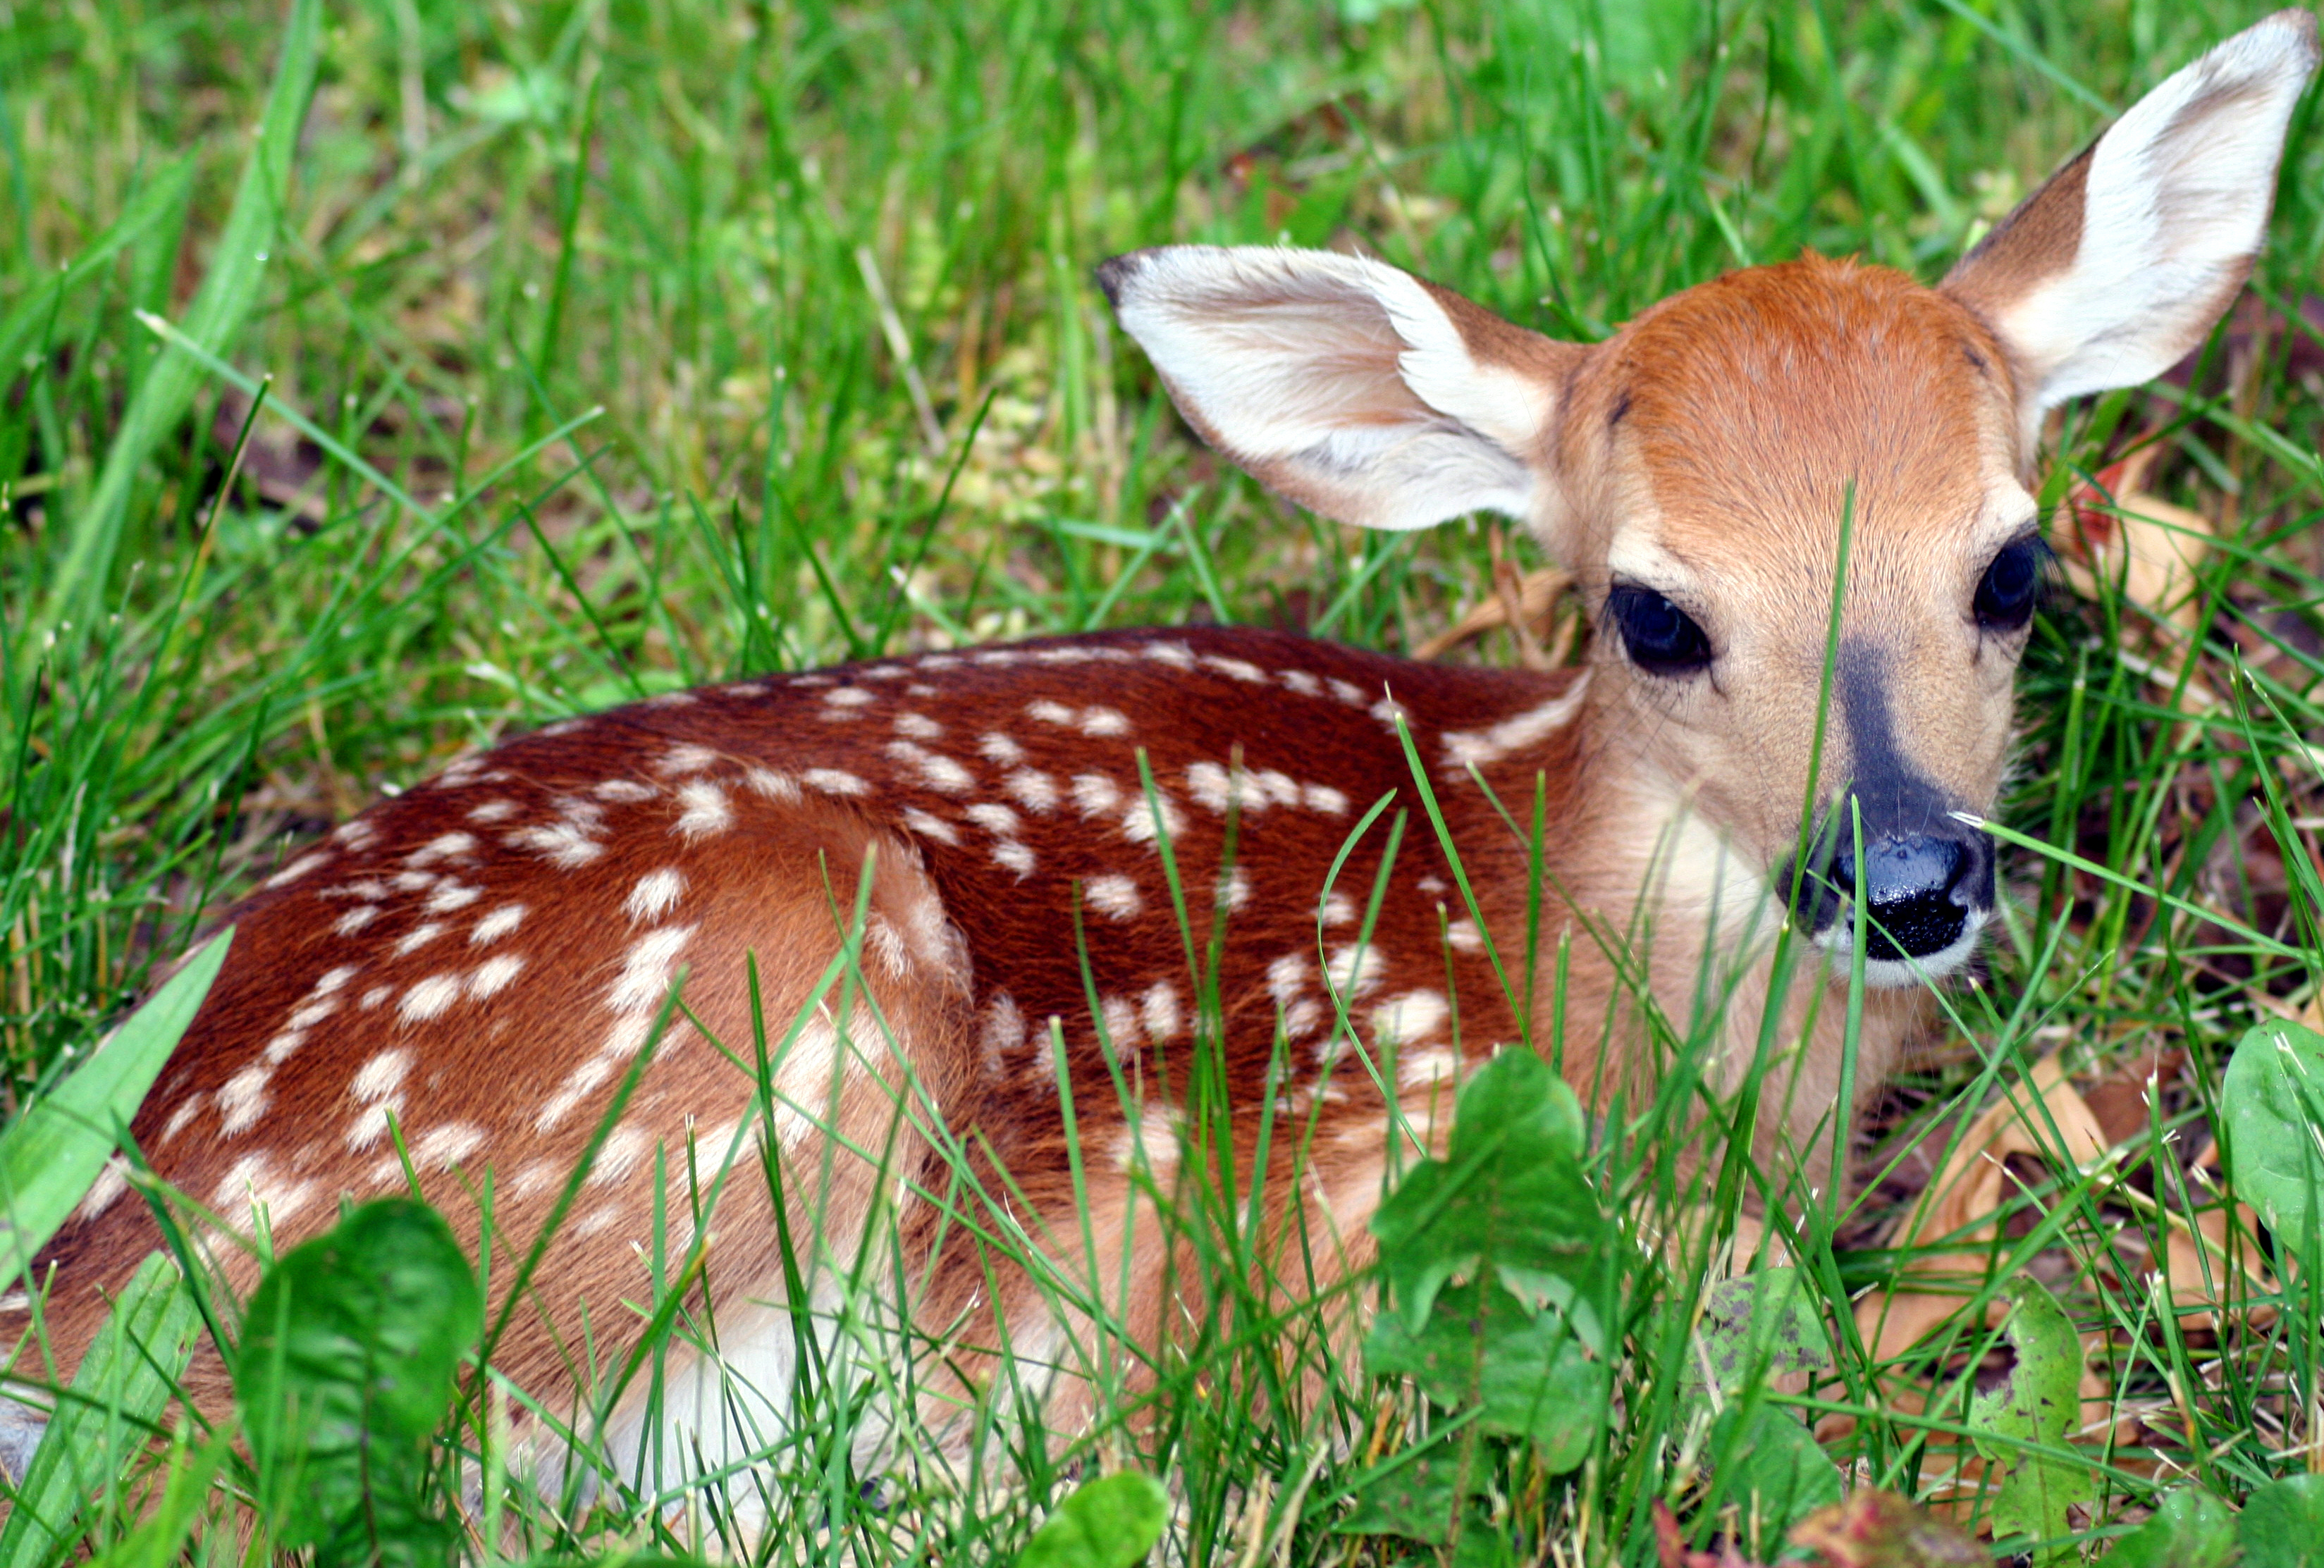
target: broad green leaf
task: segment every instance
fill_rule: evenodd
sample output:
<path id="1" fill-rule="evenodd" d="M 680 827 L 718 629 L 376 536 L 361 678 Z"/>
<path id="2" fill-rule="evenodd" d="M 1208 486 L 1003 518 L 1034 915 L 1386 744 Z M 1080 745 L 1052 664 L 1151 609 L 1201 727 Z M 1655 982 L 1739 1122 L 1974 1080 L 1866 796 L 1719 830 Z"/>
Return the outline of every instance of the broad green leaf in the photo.
<path id="1" fill-rule="evenodd" d="M 1680 1370 L 1678 1395 L 1683 1414 L 1716 1407 L 1706 1452 L 1726 1499 L 1742 1505 L 1745 1517 L 1760 1520 L 1776 1536 L 1806 1514 L 1840 1500 L 1840 1473 L 1794 1411 L 1747 1397 L 1771 1375 L 1821 1369 L 1831 1365 L 1827 1329 L 1798 1269 L 1770 1267 L 1714 1286 L 1696 1330 L 1697 1345 Z"/>
<path id="2" fill-rule="evenodd" d="M 1452 1538 L 1452 1526 L 1462 1493 L 1474 1488 L 1463 1486 L 1462 1465 L 1476 1462 L 1474 1453 L 1459 1443 L 1440 1441 L 1416 1459 L 1407 1460 L 1358 1489 L 1354 1510 L 1335 1526 L 1337 1533 L 1351 1535 L 1395 1535 L 1432 1545 L 1443 1545 Z"/>
<path id="3" fill-rule="evenodd" d="M 1366 1365 L 1374 1375 L 1408 1374 L 1435 1403 L 1452 1409 L 1480 1408 L 1479 1425 L 1488 1432 L 1532 1443 L 1545 1473 L 1561 1474 L 1581 1465 L 1606 1423 L 1611 1380 L 1605 1363 L 1589 1359 L 1563 1313 L 1534 1309 L 1491 1280 L 1473 1280 L 1441 1290 L 1426 1322 L 1416 1334 L 1395 1314 L 1379 1316 L 1366 1347 Z"/>
<path id="4" fill-rule="evenodd" d="M 0 1268 L 7 1277 L 24 1277 L 33 1255 L 54 1235 L 98 1176 L 115 1144 L 117 1128 L 126 1126 L 203 1001 L 230 947 L 231 928 L 217 934 L 50 1093 L 33 1103 L 0 1135 Z"/>
<path id="5" fill-rule="evenodd" d="M 1160 1539 L 1167 1512 L 1167 1496 L 1158 1480 L 1141 1472 L 1125 1471 L 1084 1483 L 1070 1495 L 1038 1529 L 1018 1560 L 1019 1568 L 1130 1568 L 1146 1559 Z"/>
<path id="6" fill-rule="evenodd" d="M 2219 1499 L 2197 1488 L 2185 1487 L 2165 1495 L 2152 1518 L 2119 1540 L 2103 1561 L 2107 1568 L 2226 1568 L 2236 1554 L 2236 1517 Z"/>
<path id="7" fill-rule="evenodd" d="M 2236 1523 L 2236 1538 L 2245 1554 L 2239 1568 L 2324 1568 L 2324 1476 L 2311 1473 L 2290 1477 L 2261 1487 L 2251 1493 Z"/>
<path id="8" fill-rule="evenodd" d="M 153 1425 L 187 1365 L 201 1319 L 173 1261 L 159 1252 L 149 1255 L 115 1305 L 76 1370 L 69 1395 L 59 1401 L 20 1484 L 5 1527 L 0 1529 L 0 1568 L 23 1568 L 50 1560 L 77 1533 L 74 1525 L 88 1500 L 118 1481 L 129 1459 L 147 1447 Z M 27 1372 L 39 1358 L 29 1352 L 18 1370 Z"/>
<path id="9" fill-rule="evenodd" d="M 1795 1411 L 1775 1403 L 1731 1403 L 1713 1422 L 1705 1451 L 1714 1465 L 1717 1483 L 1726 1503 L 1739 1506 L 1744 1518 L 1761 1521 L 1766 1544 L 1778 1540 L 1794 1524 L 1817 1509 L 1837 1504 L 1844 1495 L 1840 1471 Z"/>
<path id="10" fill-rule="evenodd" d="M 1581 1167 L 1585 1123 L 1574 1095 L 1539 1058 L 1528 1051 L 1508 1049 L 1486 1065 L 1460 1092 L 1448 1158 L 1421 1162 L 1370 1221 L 1397 1311 L 1408 1331 L 1420 1333 L 1436 1296 L 1449 1282 L 1490 1268 L 1507 1288 L 1536 1305 L 1558 1305 L 1593 1351 L 1606 1350 L 1606 1332 L 1592 1297 L 1604 1268 L 1610 1226 Z"/>
<path id="11" fill-rule="evenodd" d="M 2305 1257 L 2314 1250 L 2318 1187 L 2324 1180 L 2324 1038 L 2296 1023 L 2272 1019 L 2246 1032 L 2230 1060 L 2221 1085 L 2220 1110 L 2235 1190 L 2276 1233 L 2287 1250 Z"/>
<path id="12" fill-rule="evenodd" d="M 482 1332 L 482 1299 L 473 1273 L 444 1219 L 424 1204 L 397 1198 L 367 1204 L 275 1262 L 254 1294 L 234 1368 L 237 1397 L 275 1540 L 281 1546 L 316 1545 L 318 1564 L 378 1561 L 388 1564 L 444 1562 L 457 1536 L 456 1528 L 424 1509 L 421 1493 L 430 1437 L 445 1416 L 463 1356 Z"/>
<path id="13" fill-rule="evenodd" d="M 2003 1337 L 2014 1353 L 2014 1365 L 1999 1385 L 1973 1396 L 1969 1422 L 1974 1432 L 2013 1442 L 1990 1442 L 1979 1435 L 1976 1443 L 1987 1459 L 2006 1468 L 1993 1514 L 1997 1539 L 2022 1536 L 2052 1541 L 2069 1533 L 2068 1508 L 2093 1498 L 2091 1478 L 2086 1467 L 2025 1453 L 2017 1443 L 2061 1446 L 2079 1420 L 2082 1360 L 2080 1342 L 2070 1318 L 2038 1281 L 2022 1277 L 2012 1289 L 2013 1305 L 2003 1326 Z"/>
<path id="14" fill-rule="evenodd" d="M 1678 1386 L 1681 1400 L 1700 1401 L 1713 1385 L 1722 1397 L 1745 1390 L 1772 1374 L 1823 1370 L 1831 1365 L 1827 1327 L 1802 1274 L 1794 1268 L 1768 1268 L 1720 1282 L 1711 1292 L 1696 1332 L 1702 1344 L 1681 1369 Z"/>

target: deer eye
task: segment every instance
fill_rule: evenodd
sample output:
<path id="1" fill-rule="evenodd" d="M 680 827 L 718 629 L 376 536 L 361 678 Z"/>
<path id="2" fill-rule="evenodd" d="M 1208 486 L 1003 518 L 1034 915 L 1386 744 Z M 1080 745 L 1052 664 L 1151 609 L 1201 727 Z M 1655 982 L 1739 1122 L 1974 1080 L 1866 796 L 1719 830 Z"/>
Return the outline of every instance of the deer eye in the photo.
<path id="1" fill-rule="evenodd" d="M 2039 590 L 2042 546 L 2037 540 L 2025 537 L 2003 547 L 1989 564 L 1975 593 L 1974 610 L 1979 624 L 1988 631 L 2007 632 L 2022 629 L 2030 619 Z"/>
<path id="2" fill-rule="evenodd" d="M 1706 636 L 1698 623 L 1665 595 L 1642 587 L 1618 585 L 1609 591 L 1605 614 L 1619 632 L 1630 660 L 1647 672 L 1668 677 L 1692 676 L 1707 667 L 1713 654 Z"/>

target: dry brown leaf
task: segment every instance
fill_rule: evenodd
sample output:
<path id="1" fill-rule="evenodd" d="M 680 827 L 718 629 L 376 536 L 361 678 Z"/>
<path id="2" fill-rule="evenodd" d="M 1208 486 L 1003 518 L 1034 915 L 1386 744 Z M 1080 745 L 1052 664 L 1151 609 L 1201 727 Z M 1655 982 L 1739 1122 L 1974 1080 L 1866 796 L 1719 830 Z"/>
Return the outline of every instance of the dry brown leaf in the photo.
<path id="1" fill-rule="evenodd" d="M 1858 1329 L 1877 1360 L 1888 1360 L 1909 1347 L 1954 1312 L 1985 1279 L 1987 1250 L 2007 1181 L 2006 1160 L 2011 1155 L 2028 1155 L 2085 1170 L 2103 1158 L 2107 1144 L 2096 1117 L 2065 1076 L 2055 1055 L 2036 1063 L 2025 1084 L 2015 1085 L 1971 1123 L 1915 1207 L 1902 1217 L 1889 1244 L 1905 1249 L 1926 1247 L 1945 1237 L 1959 1236 L 1955 1250 L 1910 1264 L 1898 1289 L 1868 1295 L 1857 1303 Z"/>
<path id="2" fill-rule="evenodd" d="M 1990 1563 L 1990 1554 L 1928 1512 L 1895 1495 L 1867 1487 L 1858 1489 L 1840 1503 L 1818 1511 L 1793 1531 L 1793 1544 L 1816 1553 L 1813 1568 L 1962 1568 Z"/>
<path id="3" fill-rule="evenodd" d="M 1497 562 L 1495 593 L 1469 610 L 1452 627 L 1416 646 L 1413 655 L 1419 659 L 1434 659 L 1486 631 L 1503 626 L 1522 626 L 1524 638 L 1535 639 L 1561 595 L 1572 583 L 1572 574 L 1558 568 L 1545 568 L 1515 576 L 1514 591 L 1500 568 L 1506 565 L 1513 575 L 1513 563 Z M 1545 655 L 1545 663 L 1555 662 Z M 1512 600 L 1517 613 L 1513 619 Z"/>
<path id="4" fill-rule="evenodd" d="M 2070 488 L 2052 541 L 2070 583 L 2087 597 L 2097 597 L 2099 579 L 2119 582 L 2126 596 L 2153 621 L 2191 632 L 2198 608 L 2192 589 L 2216 530 L 2201 513 L 2152 496 L 2142 488 L 2162 447 L 2151 444 Z"/>

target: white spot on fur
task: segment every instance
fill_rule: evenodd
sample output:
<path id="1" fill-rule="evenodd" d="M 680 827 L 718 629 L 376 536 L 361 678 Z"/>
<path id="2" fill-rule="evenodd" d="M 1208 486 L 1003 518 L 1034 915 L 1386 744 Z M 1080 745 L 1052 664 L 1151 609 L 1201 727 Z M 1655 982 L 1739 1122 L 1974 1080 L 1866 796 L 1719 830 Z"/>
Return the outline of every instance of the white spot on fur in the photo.
<path id="1" fill-rule="evenodd" d="M 336 935 L 346 936 L 354 936 L 370 924 L 379 914 L 379 906 L 361 903 L 346 910 L 335 923 L 333 928 Z"/>
<path id="2" fill-rule="evenodd" d="M 1178 1162 L 1180 1141 L 1178 1115 L 1167 1106 L 1157 1104 L 1141 1105 L 1117 1133 L 1112 1152 L 1116 1168 L 1127 1171 L 1143 1170 L 1161 1178 L 1175 1171 Z"/>
<path id="3" fill-rule="evenodd" d="M 1112 814 L 1119 808 L 1121 799 L 1120 788 L 1109 777 L 1094 774 L 1080 774 L 1072 779 L 1072 795 L 1076 807 L 1085 818 Z"/>
<path id="4" fill-rule="evenodd" d="M 1179 997 L 1174 986 L 1167 981 L 1157 982 L 1147 991 L 1140 1001 L 1140 1013 L 1147 1035 L 1156 1043 L 1165 1042 L 1176 1037 L 1180 1031 L 1182 1021 Z"/>
<path id="5" fill-rule="evenodd" d="M 982 736 L 979 742 L 980 752 L 989 760 L 1003 765 L 1012 765 L 1021 762 L 1026 756 L 1023 748 L 1010 736 L 997 732 L 988 732 Z"/>
<path id="6" fill-rule="evenodd" d="M 323 853 L 310 853 L 299 856 L 264 881 L 263 887 L 272 889 L 284 886 L 307 875 L 327 862 L 330 856 Z"/>
<path id="7" fill-rule="evenodd" d="M 761 767 L 753 767 L 743 775 L 744 786 L 761 797 L 784 804 L 794 804 L 803 797 L 798 780 L 788 774 Z"/>
<path id="8" fill-rule="evenodd" d="M 1461 1063 L 1459 1056 L 1448 1047 L 1399 1053 L 1396 1068 L 1399 1087 L 1408 1090 L 1425 1088 L 1430 1084 L 1458 1076 Z"/>
<path id="9" fill-rule="evenodd" d="M 1347 706 L 1360 708 L 1367 706 L 1368 700 L 1361 689 L 1347 680 L 1338 678 L 1331 678 L 1326 683 L 1333 697 Z"/>
<path id="10" fill-rule="evenodd" d="M 938 738 L 945 733 L 943 724 L 918 712 L 906 711 L 898 713 L 893 722 L 894 728 L 901 734 L 916 739 L 929 740 Z"/>
<path id="11" fill-rule="evenodd" d="M 964 766 L 951 758 L 932 752 L 910 741 L 897 741 L 885 747 L 890 756 L 912 766 L 926 785 L 941 792 L 951 794 L 964 794 L 975 789 L 975 779 Z"/>
<path id="12" fill-rule="evenodd" d="M 985 1076 L 996 1077 L 1004 1074 L 1007 1056 L 1023 1043 L 1025 1022 L 1012 996 L 1005 991 L 995 992 L 983 1011 L 980 1033 L 981 1058 Z"/>
<path id="13" fill-rule="evenodd" d="M 1061 725 L 1071 725 L 1074 721 L 1074 710 L 1071 707 L 1050 699 L 1040 699 L 1028 704 L 1025 710 L 1028 715 L 1041 722 Z"/>
<path id="14" fill-rule="evenodd" d="M 1009 774 L 1004 780 L 1004 788 L 1010 795 L 1035 812 L 1045 814 L 1054 809 L 1059 798 L 1059 791 L 1055 780 L 1049 774 L 1028 768 L 1019 768 Z"/>
<path id="15" fill-rule="evenodd" d="M 468 993 L 475 1000 L 488 1000 L 506 988 L 524 967 L 525 958 L 517 955 L 501 955 L 480 964 L 471 974 L 468 982 Z"/>
<path id="16" fill-rule="evenodd" d="M 1374 1009 L 1370 1019 L 1375 1038 L 1393 1039 L 1400 1044 L 1412 1044 L 1430 1038 L 1445 1023 L 1449 1015 L 1447 1001 L 1439 992 L 1420 989 L 1397 997 Z"/>
<path id="17" fill-rule="evenodd" d="M 853 686 L 840 686 L 824 693 L 822 699 L 825 703 L 839 707 L 858 707 L 875 701 L 875 695 L 867 689 Z"/>
<path id="18" fill-rule="evenodd" d="M 1182 670 L 1192 670 L 1196 665 L 1195 656 L 1185 643 L 1175 641 L 1158 641 L 1143 645 L 1139 650 L 1142 657 L 1157 660 Z"/>
<path id="19" fill-rule="evenodd" d="M 278 1067 L 300 1048 L 306 1037 L 305 1030 L 292 1028 L 282 1031 L 269 1040 L 260 1054 L 260 1062 L 269 1069 Z"/>
<path id="20" fill-rule="evenodd" d="M 1117 710 L 1109 707 L 1093 706 L 1084 710 L 1078 727 L 1082 733 L 1093 737 L 1111 737 L 1129 733 L 1131 728 L 1129 719 Z"/>
<path id="21" fill-rule="evenodd" d="M 590 1185 L 607 1185 L 622 1181 L 635 1172 L 651 1151 L 654 1140 L 647 1131 L 629 1122 L 622 1122 L 611 1130 L 586 1180 Z"/>
<path id="22" fill-rule="evenodd" d="M 656 787 L 632 779 L 616 778 L 604 780 L 593 787 L 591 794 L 598 799 L 613 803 L 632 804 L 650 800 L 658 796 L 660 791 Z"/>
<path id="23" fill-rule="evenodd" d="M 1131 877 L 1117 874 L 1108 874 L 1091 879 L 1084 886 L 1084 899 L 1089 907 L 1113 919 L 1126 921 L 1135 918 L 1142 911 L 1143 902 L 1138 884 Z"/>
<path id="24" fill-rule="evenodd" d="M 439 835 L 405 857 L 404 864 L 416 868 L 429 866 L 440 860 L 460 858 L 472 854 L 477 844 L 473 835 L 456 831 Z"/>
<path id="25" fill-rule="evenodd" d="M 908 829 L 918 835 L 936 840 L 948 845 L 956 845 L 959 842 L 959 835 L 952 825 L 918 807 L 908 807 L 902 813 L 901 821 Z"/>
<path id="26" fill-rule="evenodd" d="M 455 1121 L 432 1128 L 409 1145 L 410 1161 L 414 1170 L 448 1170 L 472 1155 L 484 1141 L 485 1130 L 474 1123 Z"/>
<path id="27" fill-rule="evenodd" d="M 351 849 L 359 851 L 368 847 L 376 838 L 377 830 L 373 823 L 366 818 L 359 817 L 340 826 L 330 835 L 330 840 Z"/>
<path id="28" fill-rule="evenodd" d="M 606 992 L 606 1004 L 616 1012 L 626 1014 L 650 1014 L 660 1005 L 668 992 L 678 955 L 696 928 L 691 926 L 658 928 L 639 938 L 624 955 L 622 971 Z"/>
<path id="29" fill-rule="evenodd" d="M 1268 675 L 1259 667 L 1243 659 L 1212 654 L 1201 655 L 1201 663 L 1206 667 L 1237 680 L 1256 684 L 1268 684 Z"/>
<path id="30" fill-rule="evenodd" d="M 373 988 L 365 992 L 358 1005 L 364 1010 L 375 1010 L 392 996 L 394 988 L 391 985 L 383 984 Z"/>
<path id="31" fill-rule="evenodd" d="M 686 890 L 687 881 L 677 866 L 667 866 L 649 873 L 639 881 L 624 900 L 623 909 L 632 925 L 649 921 L 658 921 L 674 907 Z"/>
<path id="32" fill-rule="evenodd" d="M 1246 907 L 1251 893 L 1251 882 L 1247 870 L 1240 864 L 1231 869 L 1226 879 L 1215 890 L 1215 902 L 1230 911 L 1239 910 Z"/>
<path id="33" fill-rule="evenodd" d="M 1348 811 L 1350 803 L 1347 796 L 1337 789 L 1323 785 L 1308 784 L 1302 787 L 1302 800 L 1309 809 L 1327 815 L 1342 816 Z"/>
<path id="34" fill-rule="evenodd" d="M 204 1102 L 204 1095 L 197 1090 L 173 1109 L 162 1130 L 161 1139 L 165 1143 L 173 1139 L 198 1114 Z"/>
<path id="35" fill-rule="evenodd" d="M 482 897 L 482 890 L 471 885 L 461 884 L 447 880 L 438 886 L 430 894 L 423 906 L 426 911 L 432 914 L 448 913 L 466 907 Z"/>
<path id="36" fill-rule="evenodd" d="M 669 747 L 654 763 L 654 771 L 667 777 L 675 777 L 706 770 L 716 766 L 719 761 L 718 753 L 710 748 L 697 743 L 681 743 Z"/>
<path id="37" fill-rule="evenodd" d="M 1446 939 L 1449 945 L 1457 951 L 1470 953 L 1481 952 L 1485 944 L 1473 920 L 1463 918 L 1448 923 L 1446 929 Z"/>
<path id="38" fill-rule="evenodd" d="M 966 807 L 963 816 L 996 835 L 1007 836 L 1015 834 L 1021 826 L 1021 820 L 1016 812 L 1005 805 L 988 802 L 982 802 Z"/>
<path id="39" fill-rule="evenodd" d="M 990 853 L 995 862 L 1014 873 L 1021 880 L 1033 872 L 1037 863 L 1036 854 L 1024 844 L 1004 839 L 994 845 Z"/>
<path id="40" fill-rule="evenodd" d="M 1354 923 L 1358 917 L 1355 902 L 1351 895 L 1343 891 L 1333 891 L 1325 899 L 1323 906 L 1323 923 L 1328 927 Z"/>
<path id="41" fill-rule="evenodd" d="M 1480 732 L 1446 732 L 1442 738 L 1443 761 L 1441 771 L 1447 777 L 1459 777 L 1471 765 L 1482 766 L 1537 743 L 1569 723 L 1579 712 L 1588 687 L 1587 671 L 1560 696 Z"/>
<path id="42" fill-rule="evenodd" d="M 267 1067 L 254 1064 L 233 1075 L 217 1093 L 222 1132 L 226 1136 L 236 1136 L 256 1121 L 270 1103 L 266 1087 L 271 1075 Z"/>
<path id="43" fill-rule="evenodd" d="M 466 814 L 468 820 L 485 825 L 502 822 L 516 815 L 521 808 L 516 801 L 504 798 L 496 798 L 479 804 Z"/>
<path id="44" fill-rule="evenodd" d="M 1312 969 L 1305 954 L 1296 952 L 1285 955 L 1270 962 L 1266 972 L 1268 993 L 1279 1007 L 1287 1007 L 1297 999 L 1306 986 Z"/>
<path id="45" fill-rule="evenodd" d="M 1101 1000 L 1100 1016 L 1110 1049 L 1116 1054 L 1135 1048 L 1139 1042 L 1139 1027 L 1137 1008 L 1130 1000 L 1120 996 L 1109 996 Z"/>
<path id="46" fill-rule="evenodd" d="M 724 789 L 715 781 L 691 780 L 680 786 L 678 794 L 683 808 L 672 829 L 690 840 L 726 831 L 733 825 L 733 814 Z"/>
<path id="47" fill-rule="evenodd" d="M 444 925 L 437 922 L 426 922 L 412 929 L 396 943 L 392 951 L 396 957 L 405 956 L 431 941 L 444 931 Z"/>
<path id="48" fill-rule="evenodd" d="M 1360 996 L 1378 985 L 1386 967 L 1386 958 L 1375 944 L 1362 943 L 1345 945 L 1331 955 L 1326 972 L 1333 989 L 1342 996 Z"/>
<path id="49" fill-rule="evenodd" d="M 1175 845 L 1183 838 L 1185 820 L 1173 798 L 1166 792 L 1157 789 L 1150 802 L 1142 792 L 1125 809 L 1121 823 L 1123 834 L 1133 843 L 1155 843 L 1157 839 L 1157 819 L 1160 831 L 1167 833 Z"/>
<path id="50" fill-rule="evenodd" d="M 803 780 L 810 787 L 823 793 L 836 796 L 863 796 L 871 793 L 871 785 L 858 775 L 836 769 L 820 768 L 807 770 Z"/>
<path id="51" fill-rule="evenodd" d="M 106 1160 L 96 1182 L 75 1211 L 75 1218 L 84 1222 L 94 1219 L 109 1208 L 127 1189 L 126 1156 L 115 1154 Z M 28 1305 L 19 1296 L 18 1306 Z"/>
<path id="52" fill-rule="evenodd" d="M 462 986 L 458 975 L 446 973 L 432 976 L 415 984 L 405 992 L 398 1007 L 399 1017 L 406 1024 L 426 1021 L 441 1015 L 461 993 Z"/>
<path id="53" fill-rule="evenodd" d="M 505 835 L 503 842 L 511 847 L 530 850 L 560 870 L 574 870 L 600 857 L 604 848 L 595 841 L 586 826 L 565 819 L 550 825 L 527 826 Z"/>
<path id="54" fill-rule="evenodd" d="M 364 1062 L 350 1081 L 349 1092 L 359 1102 L 374 1102 L 385 1100 L 398 1092 L 405 1080 L 414 1059 L 412 1051 L 406 1047 L 394 1047 L 378 1052 Z"/>
<path id="55" fill-rule="evenodd" d="M 521 902 L 501 906 L 484 916 L 472 929 L 469 938 L 471 945 L 484 945 L 510 934 L 519 927 L 527 914 L 528 907 Z"/>
<path id="56" fill-rule="evenodd" d="M 1309 696 L 1321 696 L 1323 688 L 1317 678 L 1305 670 L 1290 669 L 1277 672 L 1277 678 L 1288 689 L 1297 694 Z"/>

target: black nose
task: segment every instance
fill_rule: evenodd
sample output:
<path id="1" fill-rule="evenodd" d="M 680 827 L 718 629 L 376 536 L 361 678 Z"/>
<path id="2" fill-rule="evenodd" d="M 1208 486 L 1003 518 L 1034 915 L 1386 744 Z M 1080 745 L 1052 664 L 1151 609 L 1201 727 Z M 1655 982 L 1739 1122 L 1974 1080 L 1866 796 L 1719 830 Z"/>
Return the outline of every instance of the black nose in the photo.
<path id="1" fill-rule="evenodd" d="M 1994 862 L 1992 841 L 1985 834 L 1963 827 L 1955 832 L 1880 832 L 1865 824 L 1861 867 L 1857 857 L 1853 824 L 1827 835 L 1828 849 L 1800 890 L 1799 910 L 1812 929 L 1821 929 L 1833 920 L 1853 918 L 1841 901 L 1862 898 L 1868 922 L 1864 956 L 1874 962 L 1921 958 L 1943 951 L 1960 939 L 1973 913 L 1989 909 L 1993 899 Z"/>

